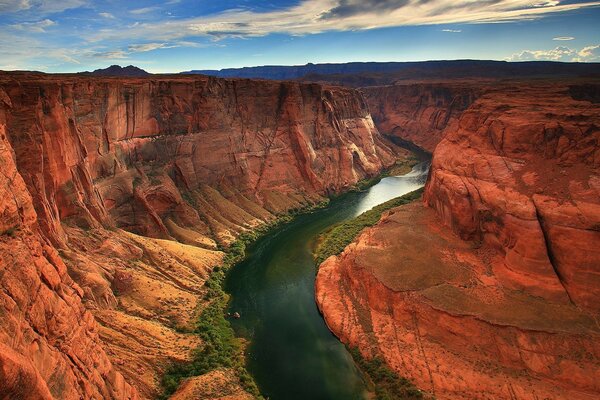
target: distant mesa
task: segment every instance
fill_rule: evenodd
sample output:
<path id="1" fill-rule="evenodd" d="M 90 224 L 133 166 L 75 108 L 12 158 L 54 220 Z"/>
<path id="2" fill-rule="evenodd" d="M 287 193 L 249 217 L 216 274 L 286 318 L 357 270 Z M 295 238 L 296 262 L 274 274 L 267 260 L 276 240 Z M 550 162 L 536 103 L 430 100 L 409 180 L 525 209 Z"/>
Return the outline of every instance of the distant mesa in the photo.
<path id="1" fill-rule="evenodd" d="M 139 77 L 152 75 L 150 73 L 138 67 L 131 65 L 124 67 L 117 65 L 111 65 L 110 67 L 103 69 L 98 69 L 91 72 L 84 73 L 95 76 L 110 76 L 133 77 Z"/>
<path id="2" fill-rule="evenodd" d="M 500 78 L 563 77 L 600 77 L 600 63 L 569 63 L 542 61 L 522 62 L 491 61 L 481 60 L 457 60 L 447 61 L 438 61 L 408 62 L 357 62 L 334 64 L 310 64 L 293 66 L 263 66 L 225 69 L 217 70 L 194 70 L 183 72 L 183 74 L 201 74 L 226 78 L 240 78 L 284 80 L 300 79 L 313 82 L 332 83 L 355 87 L 385 85 L 390 84 L 398 80 L 427 79 L 487 78 L 494 79 Z"/>

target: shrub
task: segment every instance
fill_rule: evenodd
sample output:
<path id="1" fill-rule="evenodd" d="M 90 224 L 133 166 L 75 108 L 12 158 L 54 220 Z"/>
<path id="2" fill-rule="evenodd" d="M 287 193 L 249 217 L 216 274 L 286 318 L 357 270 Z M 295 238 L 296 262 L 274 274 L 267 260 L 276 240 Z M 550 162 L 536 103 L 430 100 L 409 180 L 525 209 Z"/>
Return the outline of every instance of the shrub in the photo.
<path id="1" fill-rule="evenodd" d="M 376 400 L 415 400 L 424 398 L 423 393 L 408 380 L 398 375 L 387 366 L 384 360 L 377 356 L 370 359 L 363 357 L 359 350 L 355 348 L 348 349 L 353 358 L 362 372 L 367 375 L 375 387 Z"/>
<path id="2" fill-rule="evenodd" d="M 419 189 L 402 196 L 393 199 L 379 205 L 353 219 L 339 223 L 322 235 L 319 241 L 315 255 L 316 263 L 320 264 L 332 255 L 338 255 L 353 241 L 364 228 L 375 225 L 379 220 L 384 212 L 392 208 L 407 204 L 417 199 L 422 195 L 423 189 Z"/>

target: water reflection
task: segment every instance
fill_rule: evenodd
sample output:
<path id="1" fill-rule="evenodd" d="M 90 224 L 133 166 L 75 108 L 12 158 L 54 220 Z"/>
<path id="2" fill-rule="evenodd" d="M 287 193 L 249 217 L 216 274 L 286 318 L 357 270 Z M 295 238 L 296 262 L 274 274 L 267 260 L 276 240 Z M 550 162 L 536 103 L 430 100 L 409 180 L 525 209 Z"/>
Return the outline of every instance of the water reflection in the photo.
<path id="1" fill-rule="evenodd" d="M 420 163 L 406 176 L 385 178 L 365 192 L 352 193 L 333 201 L 327 208 L 311 214 L 299 217 L 288 225 L 264 237 L 248 249 L 248 258 L 232 270 L 227 279 L 226 290 L 231 294 L 230 311 L 241 313 L 241 319 L 232 320 L 232 324 L 237 333 L 251 341 L 248 349 L 248 368 L 256 380 L 263 394 L 271 400 L 286 399 L 344 400 L 365 398 L 366 386 L 344 346 L 331 334 L 319 313 L 314 300 L 314 281 L 316 268 L 312 254 L 312 246 L 318 236 L 333 225 L 356 216 L 379 204 L 417 189 L 423 185 L 426 179 L 429 163 Z"/>

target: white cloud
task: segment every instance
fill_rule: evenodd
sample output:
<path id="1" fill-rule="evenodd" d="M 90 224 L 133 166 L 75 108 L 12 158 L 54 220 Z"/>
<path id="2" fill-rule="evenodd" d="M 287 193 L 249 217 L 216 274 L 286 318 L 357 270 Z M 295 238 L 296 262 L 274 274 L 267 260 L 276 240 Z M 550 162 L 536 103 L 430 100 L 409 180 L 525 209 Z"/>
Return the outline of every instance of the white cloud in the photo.
<path id="1" fill-rule="evenodd" d="M 59 0 L 61 1 L 53 0 L 0 0 L 0 12 L 9 13 L 15 13 L 20 11 L 27 10 L 42 15 L 65 11 L 66 10 L 80 7 L 86 4 L 86 0 Z"/>
<path id="2" fill-rule="evenodd" d="M 159 8 L 157 7 L 143 7 L 145 8 L 141 8 L 130 10 L 129 12 L 132 14 L 137 15 L 149 13 L 157 10 Z"/>
<path id="3" fill-rule="evenodd" d="M 562 36 L 558 37 L 554 37 L 553 40 L 556 41 L 571 41 L 575 39 L 575 37 L 567 36 Z"/>
<path id="4" fill-rule="evenodd" d="M 196 36 L 211 36 L 217 39 L 228 37 L 254 37 L 277 33 L 301 35 L 330 31 L 361 30 L 396 26 L 502 22 L 540 18 L 548 14 L 570 11 L 588 7 L 600 6 L 600 1 L 572 4 L 563 4 L 558 1 L 539 1 L 532 5 L 531 0 L 491 0 L 482 2 L 470 0 L 302 0 L 298 5 L 269 12 L 255 12 L 244 9 L 229 10 L 212 16 L 147 23 L 142 23 L 126 32 L 122 31 L 98 35 L 91 40 L 116 39 L 124 35 L 140 40 L 166 41 Z M 153 6 L 129 11 L 134 14 L 141 14 L 153 11 Z"/>
<path id="5" fill-rule="evenodd" d="M 591 62 L 600 61 L 600 45 L 596 45 L 594 46 L 588 46 L 579 50 L 570 48 L 565 46 L 559 46 L 553 49 L 545 50 L 524 50 L 512 55 L 505 60 L 510 61 L 537 61 L 542 60 L 551 61 L 574 62 Z"/>
<path id="6" fill-rule="evenodd" d="M 131 45 L 127 48 L 131 52 L 146 52 L 155 50 L 159 49 L 179 47 L 178 45 L 170 45 L 166 43 L 147 43 L 143 44 L 139 44 Z"/>
<path id="7" fill-rule="evenodd" d="M 97 52 L 90 55 L 94 58 L 105 59 L 124 59 L 128 58 L 129 54 L 129 53 L 121 50 L 117 50 L 115 51 Z"/>
<path id="8" fill-rule="evenodd" d="M 455 33 L 460 33 L 463 31 L 459 29 L 457 29 L 459 30 L 455 29 L 442 29 L 442 32 Z"/>
<path id="9" fill-rule="evenodd" d="M 113 14 L 106 12 L 100 12 L 98 15 L 104 18 L 111 19 L 115 19 L 115 16 Z"/>
<path id="10" fill-rule="evenodd" d="M 0 12 L 6 13 L 17 12 L 22 10 L 26 10 L 32 7 L 29 0 L 0 0 Z"/>
<path id="11" fill-rule="evenodd" d="M 593 61 L 600 62 L 600 45 L 595 45 L 593 46 L 589 46 L 585 47 L 578 52 L 577 57 L 573 59 L 573 61 L 580 62 Z"/>
<path id="12" fill-rule="evenodd" d="M 10 25 L 14 29 L 30 32 L 36 33 L 40 33 L 45 32 L 46 28 L 56 25 L 56 22 L 49 19 L 44 19 L 44 20 L 33 22 L 26 22 Z"/>

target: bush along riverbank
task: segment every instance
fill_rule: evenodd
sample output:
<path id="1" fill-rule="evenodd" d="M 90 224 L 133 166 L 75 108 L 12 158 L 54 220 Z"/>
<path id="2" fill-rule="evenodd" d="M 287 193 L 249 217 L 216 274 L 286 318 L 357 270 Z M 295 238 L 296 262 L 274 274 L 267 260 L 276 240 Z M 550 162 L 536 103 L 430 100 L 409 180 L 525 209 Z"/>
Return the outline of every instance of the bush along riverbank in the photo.
<path id="1" fill-rule="evenodd" d="M 420 162 L 419 158 L 415 154 L 411 154 L 411 155 L 405 158 L 399 159 L 393 165 L 386 169 L 380 174 L 374 177 L 365 179 L 358 182 L 350 191 L 356 192 L 365 190 L 376 184 L 380 182 L 383 178 L 391 176 L 398 176 L 407 174 L 411 172 L 412 168 Z"/>
<path id="2" fill-rule="evenodd" d="M 333 255 L 338 255 L 353 241 L 364 228 L 375 225 L 379 220 L 384 212 L 392 208 L 407 204 L 420 198 L 423 192 L 422 188 L 417 190 L 393 199 L 379 205 L 353 219 L 341 223 L 336 225 L 321 235 L 318 241 L 315 253 L 315 259 L 318 266 L 329 257 Z"/>
<path id="3" fill-rule="evenodd" d="M 207 290 L 205 300 L 208 304 L 201 312 L 193 332 L 201 338 L 203 345 L 194 351 L 192 360 L 188 362 L 171 364 L 166 370 L 161 381 L 163 392 L 159 399 L 166 399 L 174 393 L 184 379 L 202 375 L 218 369 L 229 369 L 235 372 L 243 388 L 257 399 L 263 399 L 254 380 L 246 369 L 243 340 L 237 337 L 226 317 L 226 313 L 229 297 L 223 288 L 227 273 L 231 268 L 244 259 L 247 246 L 259 238 L 289 222 L 296 216 L 308 213 L 327 206 L 329 199 L 320 203 L 297 210 L 293 210 L 279 217 L 275 221 L 261 226 L 255 230 L 243 233 L 226 249 L 222 264 L 214 268 L 209 278 L 205 283 Z"/>
<path id="4" fill-rule="evenodd" d="M 398 375 L 387 366 L 384 360 L 377 356 L 370 359 L 366 359 L 357 348 L 350 348 L 349 352 L 360 370 L 365 376 L 374 389 L 376 400 L 420 400 L 425 398 L 422 392 L 408 380 Z"/>
<path id="5" fill-rule="evenodd" d="M 336 225 L 321 235 L 314 256 L 318 266 L 330 256 L 340 254 L 350 243 L 354 241 L 363 229 L 374 225 L 378 222 L 385 211 L 414 201 L 421 198 L 423 192 L 422 188 L 393 199 L 379 205 L 353 219 L 346 221 Z M 366 359 L 357 348 L 347 348 L 359 369 L 365 377 L 377 400 L 410 400 L 425 399 L 423 393 L 411 382 L 405 378 L 400 376 L 388 367 L 383 359 L 378 356 Z"/>

